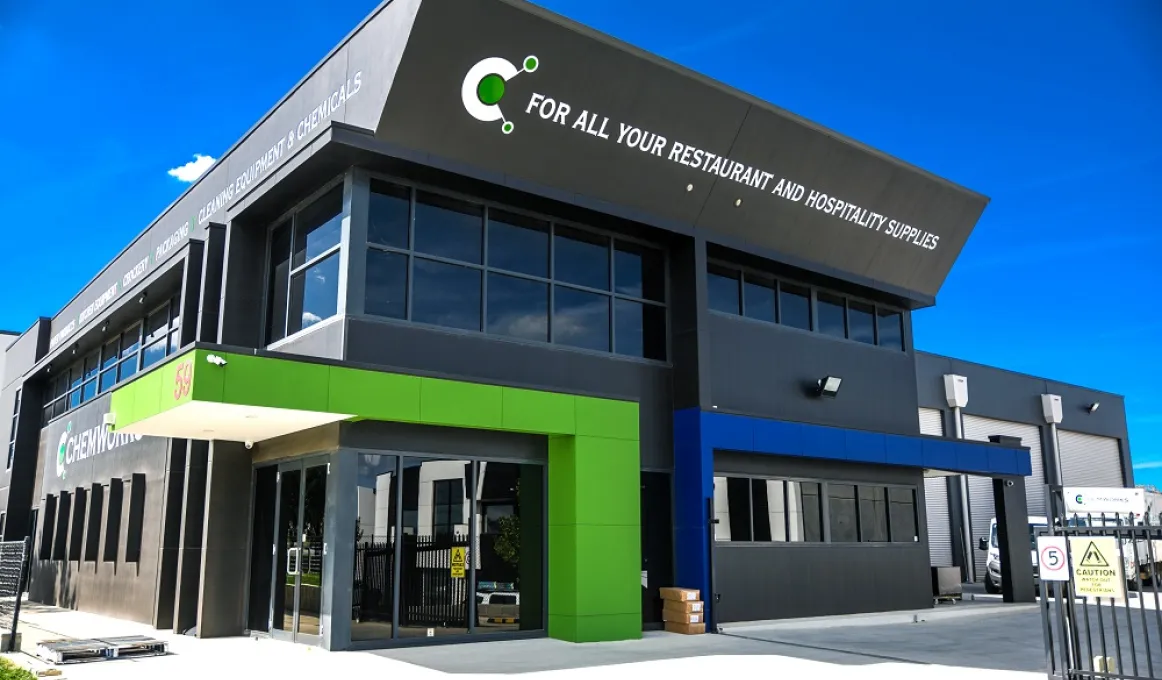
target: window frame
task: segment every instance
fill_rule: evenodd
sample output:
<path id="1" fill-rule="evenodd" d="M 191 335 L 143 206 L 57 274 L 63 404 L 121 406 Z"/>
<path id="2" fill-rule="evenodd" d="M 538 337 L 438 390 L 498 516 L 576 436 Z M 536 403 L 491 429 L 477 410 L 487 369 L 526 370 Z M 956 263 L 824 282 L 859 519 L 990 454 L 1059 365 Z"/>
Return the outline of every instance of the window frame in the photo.
<path id="1" fill-rule="evenodd" d="M 11 470 L 13 464 L 16 444 L 19 429 L 20 413 L 23 388 L 19 386 L 15 393 L 13 413 L 11 417 L 10 430 L 10 435 L 8 443 L 6 470 Z M 2 527 L 0 527 L 0 534 L 2 534 Z"/>
<path id="2" fill-rule="evenodd" d="M 708 258 L 706 270 L 700 274 L 704 277 L 708 277 L 712 268 L 733 272 L 739 287 L 739 313 L 731 313 L 708 306 L 707 313 L 743 319 L 747 322 L 779 327 L 794 332 L 809 333 L 834 340 L 895 352 L 907 353 L 911 351 L 907 337 L 905 318 L 907 309 L 832 288 L 803 282 L 793 278 L 769 273 L 749 266 L 737 264 L 721 258 Z M 776 318 L 773 322 L 746 315 L 745 288 L 747 277 L 775 283 Z M 809 322 L 810 330 L 784 324 L 782 296 L 784 285 L 802 289 L 808 293 Z M 833 296 L 843 301 L 844 337 L 824 333 L 819 326 L 818 298 L 820 293 Z M 850 307 L 852 302 L 870 306 L 873 314 L 873 344 L 851 338 Z M 881 345 L 880 320 L 884 312 L 898 315 L 900 323 L 900 347 Z"/>
<path id="3" fill-rule="evenodd" d="M 408 191 L 408 232 L 407 247 L 403 248 L 365 241 L 367 249 L 405 256 L 407 264 L 405 317 L 401 318 L 364 314 L 369 318 L 388 323 L 402 323 L 454 333 L 469 334 L 507 342 L 540 346 L 551 345 L 555 348 L 627 360 L 669 365 L 671 352 L 670 331 L 671 318 L 670 257 L 666 248 L 658 243 L 568 219 L 561 218 L 445 188 L 379 173 L 367 173 L 369 194 L 373 183 L 384 183 Z M 481 271 L 480 331 L 468 330 L 414 321 L 414 288 L 416 258 Z M 482 208 L 482 256 L 479 264 L 416 251 L 417 200 L 421 192 L 448 200 L 465 202 Z M 493 273 L 543 284 L 548 287 L 548 340 L 544 342 L 488 332 L 488 278 Z M 491 216 L 493 211 L 544 223 L 547 228 L 547 276 L 542 277 L 491 265 L 490 249 Z M 558 341 L 555 328 L 556 292 L 559 287 L 604 296 L 609 299 L 609 351 L 603 351 L 563 344 Z M 580 232 L 605 239 L 609 276 L 608 290 L 559 281 L 556 277 L 556 240 L 558 228 Z M 617 353 L 616 300 L 654 307 L 665 311 L 663 359 Z M 662 301 L 618 292 L 616 262 L 619 243 L 652 250 L 661 258 Z"/>
<path id="4" fill-rule="evenodd" d="M 338 186 L 342 186 L 340 220 L 350 218 L 346 184 L 347 174 L 343 173 L 330 179 L 302 200 L 294 204 L 269 222 L 265 230 L 264 259 L 262 282 L 263 290 L 261 309 L 261 331 L 264 344 L 268 348 L 284 342 L 298 334 L 314 328 L 317 324 L 289 333 L 290 319 L 291 291 L 296 274 L 301 273 L 333 256 L 341 254 L 345 241 L 341 225 L 339 242 L 299 265 L 294 265 L 294 255 L 298 224 L 297 216 Z M 269 308 L 273 291 L 270 285 L 273 261 L 273 236 L 276 229 L 289 222 L 288 271 L 286 282 L 283 333 L 277 340 L 271 340 Z M 340 260 L 338 290 L 343 290 L 342 281 L 347 275 Z M 342 309 L 337 293 L 336 301 L 337 309 Z"/>

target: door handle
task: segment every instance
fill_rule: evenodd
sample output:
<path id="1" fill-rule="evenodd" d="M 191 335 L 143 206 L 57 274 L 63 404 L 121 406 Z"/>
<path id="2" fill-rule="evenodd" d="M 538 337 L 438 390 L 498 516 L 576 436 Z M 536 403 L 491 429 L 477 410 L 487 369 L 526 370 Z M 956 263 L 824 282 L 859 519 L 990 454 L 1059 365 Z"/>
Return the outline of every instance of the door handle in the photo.
<path id="1" fill-rule="evenodd" d="M 296 547 L 288 548 L 287 553 L 286 571 L 287 575 L 298 576 L 300 570 L 299 559 L 300 549 Z"/>

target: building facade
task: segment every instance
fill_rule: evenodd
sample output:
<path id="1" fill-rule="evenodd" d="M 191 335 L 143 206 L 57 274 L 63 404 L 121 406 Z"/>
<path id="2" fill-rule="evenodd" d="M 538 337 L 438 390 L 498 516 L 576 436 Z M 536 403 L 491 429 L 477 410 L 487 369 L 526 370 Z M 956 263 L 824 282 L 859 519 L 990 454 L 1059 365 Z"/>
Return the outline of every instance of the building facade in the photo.
<path id="1" fill-rule="evenodd" d="M 1002 420 L 1045 431 L 1033 417 L 1045 391 L 1103 407 L 1063 423 L 1078 441 L 1057 430 L 1067 469 L 1114 479 L 1106 437 L 1117 441 L 1121 483 L 1132 483 L 1121 399 L 919 353 L 912 346 L 912 311 L 931 305 L 988 199 L 786 112 L 516 0 L 394 0 L 383 4 L 57 315 L 39 319 L 7 349 L 1 408 L 11 409 L 9 466 L 0 482 L 10 537 L 34 536 L 30 598 L 209 636 L 263 634 L 336 649 L 538 635 L 574 641 L 628 639 L 661 622 L 660 586 L 702 589 L 715 622 L 912 608 L 931 605 L 928 569 L 945 558 L 972 576 L 969 551 L 930 538 L 957 532 L 950 480 L 968 474 L 972 522 L 989 507 L 1023 517 L 1045 482 L 1039 435 L 1018 439 Z M 966 374 L 974 392 L 961 439 L 931 429 L 951 420 L 934 385 L 949 373 Z"/>

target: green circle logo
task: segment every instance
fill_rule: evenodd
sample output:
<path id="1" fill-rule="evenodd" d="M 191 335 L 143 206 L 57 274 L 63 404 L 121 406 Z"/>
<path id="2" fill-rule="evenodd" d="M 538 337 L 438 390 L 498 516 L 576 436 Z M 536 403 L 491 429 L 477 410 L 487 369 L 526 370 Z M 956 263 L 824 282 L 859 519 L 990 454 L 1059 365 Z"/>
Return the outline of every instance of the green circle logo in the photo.
<path id="1" fill-rule="evenodd" d="M 481 103 L 489 106 L 497 104 L 503 98 L 505 91 L 505 79 L 496 74 L 489 74 L 480 80 L 477 90 L 477 95 Z"/>

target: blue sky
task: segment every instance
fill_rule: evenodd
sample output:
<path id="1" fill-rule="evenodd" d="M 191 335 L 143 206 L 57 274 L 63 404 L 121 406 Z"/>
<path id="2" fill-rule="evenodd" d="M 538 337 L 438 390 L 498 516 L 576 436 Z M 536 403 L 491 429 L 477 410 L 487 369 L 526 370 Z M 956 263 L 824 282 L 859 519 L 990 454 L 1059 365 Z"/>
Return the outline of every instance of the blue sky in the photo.
<path id="1" fill-rule="evenodd" d="M 981 1 L 859 3 L 848 0 L 720 0 L 710 5 L 679 0 L 543 0 L 542 5 L 702 72 L 988 195 L 991 203 L 938 298 L 938 306 L 915 315 L 916 345 L 922 349 L 1125 394 L 1138 480 L 1162 485 L 1162 320 L 1151 292 L 1162 287 L 1162 226 L 1156 202 L 1162 177 L 1162 5 L 1157 0 Z M 23 330 L 37 314 L 51 315 L 185 188 L 169 171 L 205 155 L 220 155 L 375 6 L 375 0 L 333 0 L 325 6 L 303 0 L 123 2 L 115 15 L 94 3 L 63 0 L 51 3 L 0 3 L 0 101 L 5 101 L 6 132 L 0 140 L 0 202 L 4 248 L 0 252 L 0 327 Z"/>

